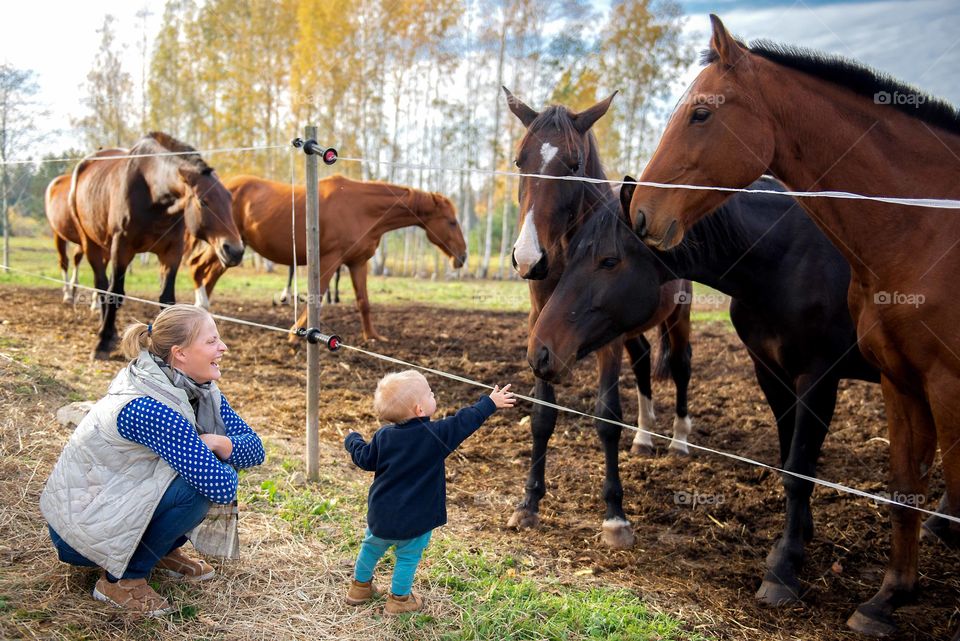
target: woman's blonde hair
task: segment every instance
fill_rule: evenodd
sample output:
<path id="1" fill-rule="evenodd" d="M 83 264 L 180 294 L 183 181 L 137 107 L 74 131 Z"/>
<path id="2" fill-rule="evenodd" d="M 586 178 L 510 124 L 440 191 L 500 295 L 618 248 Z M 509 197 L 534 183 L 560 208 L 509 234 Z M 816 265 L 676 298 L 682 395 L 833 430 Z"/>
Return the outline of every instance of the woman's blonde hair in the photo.
<path id="1" fill-rule="evenodd" d="M 422 399 L 422 394 L 429 391 L 429 384 L 424 376 L 415 369 L 385 375 L 378 383 L 374 396 L 373 404 L 375 413 L 382 421 L 390 423 L 399 423 L 414 417 L 413 411 L 418 402 Z"/>
<path id="2" fill-rule="evenodd" d="M 211 317 L 206 310 L 192 305 L 178 304 L 163 309 L 150 325 L 137 321 L 127 326 L 123 333 L 121 349 L 126 358 L 134 359 L 145 349 L 167 362 L 173 345 L 186 346 L 192 343 L 199 333 L 202 323 Z"/>

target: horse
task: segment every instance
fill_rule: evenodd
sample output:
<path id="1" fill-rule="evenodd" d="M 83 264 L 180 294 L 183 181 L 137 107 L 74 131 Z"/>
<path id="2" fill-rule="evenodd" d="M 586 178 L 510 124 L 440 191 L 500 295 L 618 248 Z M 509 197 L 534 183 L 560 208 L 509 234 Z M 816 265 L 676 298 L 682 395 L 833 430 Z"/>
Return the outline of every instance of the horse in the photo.
<path id="1" fill-rule="evenodd" d="M 68 197 L 70 188 L 71 174 L 64 174 L 52 179 L 45 192 L 45 213 L 52 231 L 63 281 L 63 302 L 72 304 L 75 300 L 78 281 L 78 266 L 83 257 L 79 230 L 71 212 Z M 68 242 L 76 245 L 72 257 L 73 269 L 68 281 L 68 268 L 71 261 L 68 255 Z"/>
<path id="2" fill-rule="evenodd" d="M 461 268 L 466 259 L 466 246 L 453 203 L 443 195 L 385 182 L 351 180 L 339 174 L 319 180 L 320 220 L 320 295 L 327 291 L 330 279 L 342 264 L 348 265 L 365 340 L 386 340 L 373 327 L 367 290 L 368 261 L 374 254 L 381 236 L 388 231 L 414 225 L 424 228 L 429 240 L 448 256 L 454 269 Z M 291 185 L 246 175 L 228 177 L 224 183 L 233 195 L 233 219 L 245 241 L 258 254 L 278 264 L 293 266 L 294 262 L 291 232 Z M 200 247 L 189 260 L 196 288 L 198 306 L 208 306 L 215 284 L 225 270 L 206 249 Z M 306 188 L 298 185 L 294 190 L 296 218 L 296 265 L 305 265 L 307 259 L 305 222 Z M 307 312 L 305 308 L 295 327 L 304 326 Z"/>
<path id="3" fill-rule="evenodd" d="M 741 189 L 768 170 L 793 190 L 823 190 L 906 198 L 959 199 L 960 191 L 956 168 L 960 150 L 960 117 L 954 107 L 851 61 L 767 42 L 745 45 L 732 37 L 717 17 L 712 15 L 712 36 L 704 67 L 668 122 L 662 138 L 640 181 Z M 890 445 L 890 495 L 914 500 L 925 494 L 938 445 L 941 452 L 946 490 L 938 511 L 954 517 L 960 514 L 960 338 L 960 307 L 954 297 L 954 278 L 960 270 L 960 253 L 952 251 L 960 234 L 960 220 L 955 211 L 871 200 L 805 197 L 801 205 L 849 263 L 851 272 L 848 300 L 863 356 L 880 370 Z M 895 635 L 894 610 L 914 596 L 917 585 L 920 513 L 906 505 L 891 506 L 892 540 L 890 560 L 879 592 L 858 607 L 846 623 L 856 631 L 877 636 Z M 729 196 L 729 192 L 661 188 L 639 185 L 631 199 L 630 214 L 634 230 L 650 245 L 666 250 L 676 245 L 695 221 L 707 215 Z M 960 523 L 936 516 L 926 520 L 926 529 L 954 548 L 960 544 Z"/>
<path id="4" fill-rule="evenodd" d="M 175 276 L 183 254 L 185 232 L 209 243 L 222 263 L 229 266 L 241 262 L 244 246 L 230 215 L 230 195 L 220 182 L 214 171 L 193 148 L 164 133 L 152 131 L 130 148 L 101 150 L 84 158 L 72 171 L 68 202 L 79 232 L 81 249 L 94 271 L 96 288 L 110 292 L 99 296 L 101 321 L 94 358 L 107 359 L 117 340 L 115 325 L 117 308 L 124 293 L 124 278 L 128 264 L 138 252 L 154 252 L 160 260 L 163 286 L 159 302 L 170 305 L 175 302 Z M 108 282 L 106 265 L 109 260 L 112 272 Z"/>
<path id="5" fill-rule="evenodd" d="M 598 350 L 598 394 L 595 412 L 602 419 L 621 420 L 619 381 L 624 347 L 637 380 L 640 431 L 633 443 L 632 453 L 651 455 L 654 447 L 648 431 L 655 428 L 652 399 L 650 346 L 641 331 L 660 326 L 661 347 L 657 370 L 662 378 L 669 372 L 676 384 L 676 415 L 670 453 L 688 455 L 687 438 L 692 428 L 687 406 L 687 390 L 691 370 L 689 281 L 675 281 L 663 285 L 659 310 L 644 327 Z M 519 183 L 520 229 L 512 254 L 514 268 L 528 281 L 531 306 L 528 321 L 531 331 L 564 271 L 564 250 L 572 234 L 589 218 L 620 207 L 609 183 L 544 179 L 521 176 Z M 504 89 L 510 110 L 523 124 L 527 132 L 519 144 L 515 163 L 522 174 L 538 174 L 606 180 L 591 127 L 607 110 L 615 94 L 578 114 L 556 104 L 538 113 Z M 618 453 L 621 427 L 599 419 L 594 423 L 605 455 L 605 480 L 602 493 L 606 508 L 601 528 L 601 542 L 615 549 L 627 549 L 635 543 L 633 529 L 622 508 L 623 492 L 619 471 Z M 545 473 L 547 444 L 556 426 L 557 410 L 537 403 L 532 411 L 531 430 L 533 445 L 525 495 L 509 519 L 508 526 L 518 528 L 539 526 L 539 504 L 546 492 Z M 531 361 L 536 377 L 534 397 L 552 404 L 556 399 L 552 380 L 538 372 L 536 361 Z"/>
<path id="6" fill-rule="evenodd" d="M 533 349 L 527 357 L 541 369 L 537 373 L 562 380 L 575 361 L 637 327 L 646 326 L 659 309 L 661 285 L 679 277 L 699 282 L 731 296 L 730 319 L 753 361 L 756 377 L 777 424 L 781 465 L 788 471 L 814 478 L 817 461 L 834 412 L 840 379 L 855 379 L 879 383 L 879 371 L 857 350 L 857 336 L 845 297 L 851 270 L 840 254 L 790 197 L 767 194 L 737 194 L 708 217 L 693 225 L 681 244 L 670 252 L 656 254 L 638 239 L 629 226 L 629 203 L 635 186 L 628 175 L 620 194 L 622 210 L 619 216 L 609 212 L 588 221 L 571 242 L 564 272 L 537 321 L 530 344 L 542 346 L 550 357 L 544 362 Z M 766 572 L 756 597 L 771 607 L 800 601 L 800 582 L 797 576 L 803 561 L 805 544 L 812 539 L 814 528 L 810 499 L 814 483 L 785 474 L 786 516 L 783 534 L 768 555 Z M 783 186 L 769 177 L 751 184 L 752 189 L 783 192 Z"/>
<path id="7" fill-rule="evenodd" d="M 293 282 L 296 275 L 296 268 L 291 264 L 288 269 L 288 279 L 286 284 L 275 303 L 275 304 L 284 305 L 290 304 L 292 292 Z M 335 272 L 333 276 L 333 286 L 326 291 L 326 300 L 327 304 L 338 304 L 341 302 L 339 293 L 342 268 L 342 264 Z"/>

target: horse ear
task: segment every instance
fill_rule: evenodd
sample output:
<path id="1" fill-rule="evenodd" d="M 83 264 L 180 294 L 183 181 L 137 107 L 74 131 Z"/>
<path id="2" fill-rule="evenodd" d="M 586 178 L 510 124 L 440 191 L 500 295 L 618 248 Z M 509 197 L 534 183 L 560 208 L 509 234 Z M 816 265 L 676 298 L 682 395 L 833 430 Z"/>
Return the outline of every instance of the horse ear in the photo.
<path id="1" fill-rule="evenodd" d="M 628 175 L 624 175 L 620 191 L 620 211 L 621 217 L 630 225 L 630 204 L 634 193 L 637 186 L 636 179 Z"/>
<path id="2" fill-rule="evenodd" d="M 730 67 L 735 65 L 744 57 L 744 50 L 742 46 L 734 37 L 729 34 L 719 17 L 711 13 L 710 18 L 713 31 L 710 46 L 711 49 L 717 52 L 721 64 Z"/>
<path id="3" fill-rule="evenodd" d="M 507 104 L 509 108 L 523 124 L 528 129 L 530 125 L 540 114 L 534 110 L 517 98 L 504 86 L 501 86 L 506 96 Z"/>
<path id="4" fill-rule="evenodd" d="M 185 182 L 192 184 L 200 174 L 198 170 L 191 166 L 185 165 L 180 165 L 177 169 L 178 173 Z"/>
<path id="5" fill-rule="evenodd" d="M 582 134 L 586 133 L 598 119 L 604 115 L 608 110 L 613 98 L 617 95 L 618 91 L 614 91 L 609 97 L 604 100 L 573 116 L 574 127 Z"/>

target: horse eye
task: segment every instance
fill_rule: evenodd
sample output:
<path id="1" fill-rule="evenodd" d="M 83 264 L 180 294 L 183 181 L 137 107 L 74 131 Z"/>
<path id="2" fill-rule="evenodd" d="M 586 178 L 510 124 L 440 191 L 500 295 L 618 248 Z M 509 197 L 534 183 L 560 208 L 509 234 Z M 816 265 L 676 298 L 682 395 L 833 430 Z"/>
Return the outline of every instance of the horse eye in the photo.
<path id="1" fill-rule="evenodd" d="M 709 119 L 712 113 L 708 108 L 700 107 L 695 109 L 691 115 L 690 120 L 690 124 L 704 122 Z"/>
<path id="2" fill-rule="evenodd" d="M 515 158 L 514 161 L 513 160 L 515 166 L 519 169 L 521 166 L 521 164 L 519 158 Z"/>
<path id="3" fill-rule="evenodd" d="M 600 266 L 602 269 L 609 270 L 614 268 L 620 263 L 620 259 L 616 257 L 608 257 L 600 260 Z"/>

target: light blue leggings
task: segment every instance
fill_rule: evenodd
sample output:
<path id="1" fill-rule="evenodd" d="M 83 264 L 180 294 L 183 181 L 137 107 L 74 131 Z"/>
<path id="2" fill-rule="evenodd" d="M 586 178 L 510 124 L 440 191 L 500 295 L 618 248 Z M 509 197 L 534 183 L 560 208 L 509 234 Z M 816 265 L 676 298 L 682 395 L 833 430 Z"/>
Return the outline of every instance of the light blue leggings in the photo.
<path id="1" fill-rule="evenodd" d="M 430 540 L 432 531 L 412 539 L 402 540 L 383 539 L 373 535 L 368 527 L 355 567 L 354 578 L 362 583 L 372 580 L 374 570 L 378 562 L 391 546 L 395 546 L 396 561 L 392 579 L 391 592 L 398 596 L 408 595 L 411 590 L 415 573 L 422 555 Z"/>

